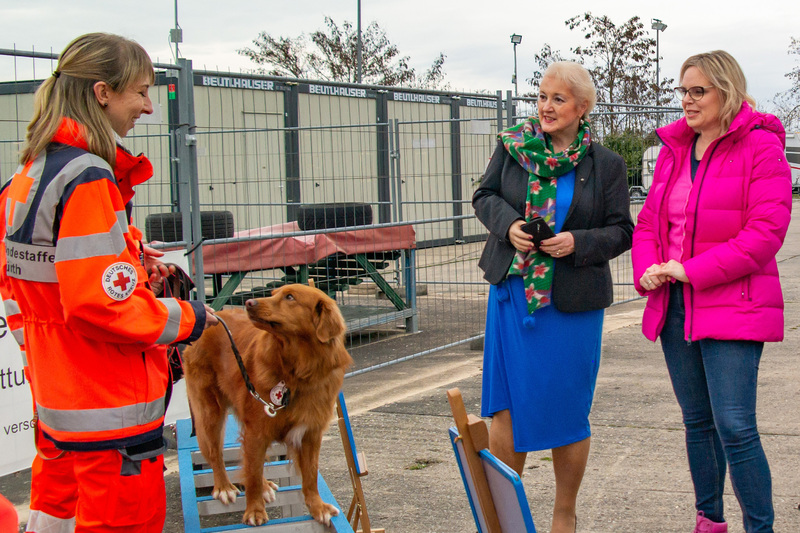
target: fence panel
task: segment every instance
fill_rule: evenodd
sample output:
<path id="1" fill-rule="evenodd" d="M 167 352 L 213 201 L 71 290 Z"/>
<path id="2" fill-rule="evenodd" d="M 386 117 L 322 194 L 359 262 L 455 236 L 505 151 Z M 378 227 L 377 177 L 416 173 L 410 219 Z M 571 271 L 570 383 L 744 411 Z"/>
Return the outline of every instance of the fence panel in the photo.
<path id="1" fill-rule="evenodd" d="M 144 116 L 137 121 L 136 125 L 122 143 L 134 154 L 144 153 L 154 166 L 154 177 L 137 187 L 133 215 L 133 223 L 144 230 L 147 216 L 152 213 L 171 212 L 177 200 L 171 177 L 173 165 L 170 146 L 171 130 L 168 113 L 168 96 L 166 87 L 153 87 L 149 93 L 155 110 L 152 116 Z"/>
<path id="2" fill-rule="evenodd" d="M 285 214 L 284 198 L 286 159 L 283 92 L 244 88 L 236 90 L 212 86 L 199 85 L 195 82 L 195 97 L 198 179 L 200 198 L 200 209 L 204 211 L 231 211 L 236 231 L 267 226 L 283 221 Z M 201 80 L 209 76 L 198 74 Z"/>
<path id="3" fill-rule="evenodd" d="M 299 102 L 300 114 L 300 159 L 301 181 L 300 188 L 302 203 L 307 204 L 358 202 L 378 206 L 377 114 L 374 101 L 337 96 L 301 94 Z"/>
<path id="4" fill-rule="evenodd" d="M 463 214 L 472 214 L 471 199 L 473 194 L 481 182 L 485 170 L 496 146 L 497 123 L 496 110 L 491 108 L 475 107 L 463 107 L 461 111 L 462 122 L 461 127 L 461 154 L 462 166 L 461 179 L 463 195 Z M 485 238 L 485 230 L 476 218 L 470 218 L 463 221 L 463 239 L 467 242 Z"/>

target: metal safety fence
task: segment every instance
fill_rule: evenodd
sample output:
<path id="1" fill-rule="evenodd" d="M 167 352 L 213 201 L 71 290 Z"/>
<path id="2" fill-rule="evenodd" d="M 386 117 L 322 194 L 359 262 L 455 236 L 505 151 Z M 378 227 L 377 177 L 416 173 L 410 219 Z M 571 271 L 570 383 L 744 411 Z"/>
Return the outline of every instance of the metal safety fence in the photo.
<path id="1" fill-rule="evenodd" d="M 154 164 L 155 177 L 137 188 L 133 219 L 155 246 L 183 254 L 203 297 L 215 307 L 242 305 L 249 298 L 263 296 L 285 283 L 312 281 L 336 299 L 347 320 L 353 345 L 403 338 L 385 357 L 353 372 L 462 344 L 482 336 L 488 286 L 476 264 L 487 233 L 474 216 L 470 201 L 496 144 L 496 132 L 527 113 L 533 102 L 501 95 L 450 93 L 343 84 L 192 70 L 191 61 L 180 59 L 176 65 L 157 65 L 157 84 L 151 91 L 155 113 L 141 119 L 123 143 L 134 153 L 144 152 Z M 0 50 L 0 72 L 12 73 L 0 85 L 0 175 L 4 183 L 13 176 L 37 84 L 54 69 L 53 54 Z M 640 120 L 654 121 L 675 108 L 648 109 L 600 105 L 597 122 Z M 628 134 L 626 149 L 632 190 L 641 186 L 648 137 Z M 636 298 L 628 253 L 612 262 L 617 303 Z M 620 137 L 602 130 L 596 137 L 601 141 Z M 634 220 L 642 203 L 632 202 Z"/>

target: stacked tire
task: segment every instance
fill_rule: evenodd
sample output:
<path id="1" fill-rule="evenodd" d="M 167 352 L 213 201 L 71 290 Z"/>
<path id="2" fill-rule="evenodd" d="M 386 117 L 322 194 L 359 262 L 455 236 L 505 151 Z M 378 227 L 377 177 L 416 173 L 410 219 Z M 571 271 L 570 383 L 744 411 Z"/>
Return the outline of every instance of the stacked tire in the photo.
<path id="1" fill-rule="evenodd" d="M 304 231 L 354 226 L 372 225 L 373 215 L 371 205 L 364 203 L 336 203 L 308 204 L 297 206 L 297 220 L 299 228 Z"/>
<path id="2" fill-rule="evenodd" d="M 148 241 L 174 242 L 183 240 L 182 213 L 172 212 L 170 213 L 161 213 L 148 215 L 145 220 L 145 234 Z M 234 228 L 233 214 L 229 211 L 202 211 L 200 215 L 201 221 L 201 235 L 204 240 L 227 238 L 233 237 Z"/>

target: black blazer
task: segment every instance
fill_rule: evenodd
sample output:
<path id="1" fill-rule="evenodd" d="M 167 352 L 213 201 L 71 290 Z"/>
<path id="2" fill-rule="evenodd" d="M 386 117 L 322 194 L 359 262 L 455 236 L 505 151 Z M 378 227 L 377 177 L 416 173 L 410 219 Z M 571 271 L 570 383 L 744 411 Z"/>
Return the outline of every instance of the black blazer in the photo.
<path id="1" fill-rule="evenodd" d="M 557 309 L 564 312 L 576 312 L 607 308 L 613 302 L 613 289 L 609 260 L 631 248 L 633 229 L 625 163 L 621 156 L 593 142 L 587 153 L 577 166 L 574 195 L 561 231 L 571 231 L 575 242 L 575 252 L 568 256 L 556 258 L 553 282 L 553 301 Z M 524 218 L 524 213 L 529 175 L 506 150 L 499 141 L 480 185 L 473 195 L 472 202 L 477 217 L 490 232 L 479 263 L 486 280 L 497 285 L 506 277 L 516 250 L 507 239 L 508 229 L 514 221 Z"/>

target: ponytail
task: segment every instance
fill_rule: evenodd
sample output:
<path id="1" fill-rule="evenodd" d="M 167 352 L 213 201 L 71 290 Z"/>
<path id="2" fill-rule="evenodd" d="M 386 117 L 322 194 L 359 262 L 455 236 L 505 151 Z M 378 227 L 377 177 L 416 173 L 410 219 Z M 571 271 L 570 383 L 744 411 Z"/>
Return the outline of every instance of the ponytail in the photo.
<path id="1" fill-rule="evenodd" d="M 81 125 L 88 150 L 115 167 L 116 141 L 112 126 L 94 93 L 94 85 L 100 81 L 106 82 L 116 92 L 124 92 L 128 86 L 146 77 L 151 84 L 155 78 L 152 63 L 144 49 L 137 43 L 119 36 L 102 33 L 93 33 L 81 36 L 72 41 L 60 55 L 57 68 L 53 75 L 45 80 L 37 90 L 34 99 L 34 112 L 27 129 L 26 140 L 19 159 L 22 165 L 31 161 L 50 144 L 64 117 L 73 119 Z"/>

